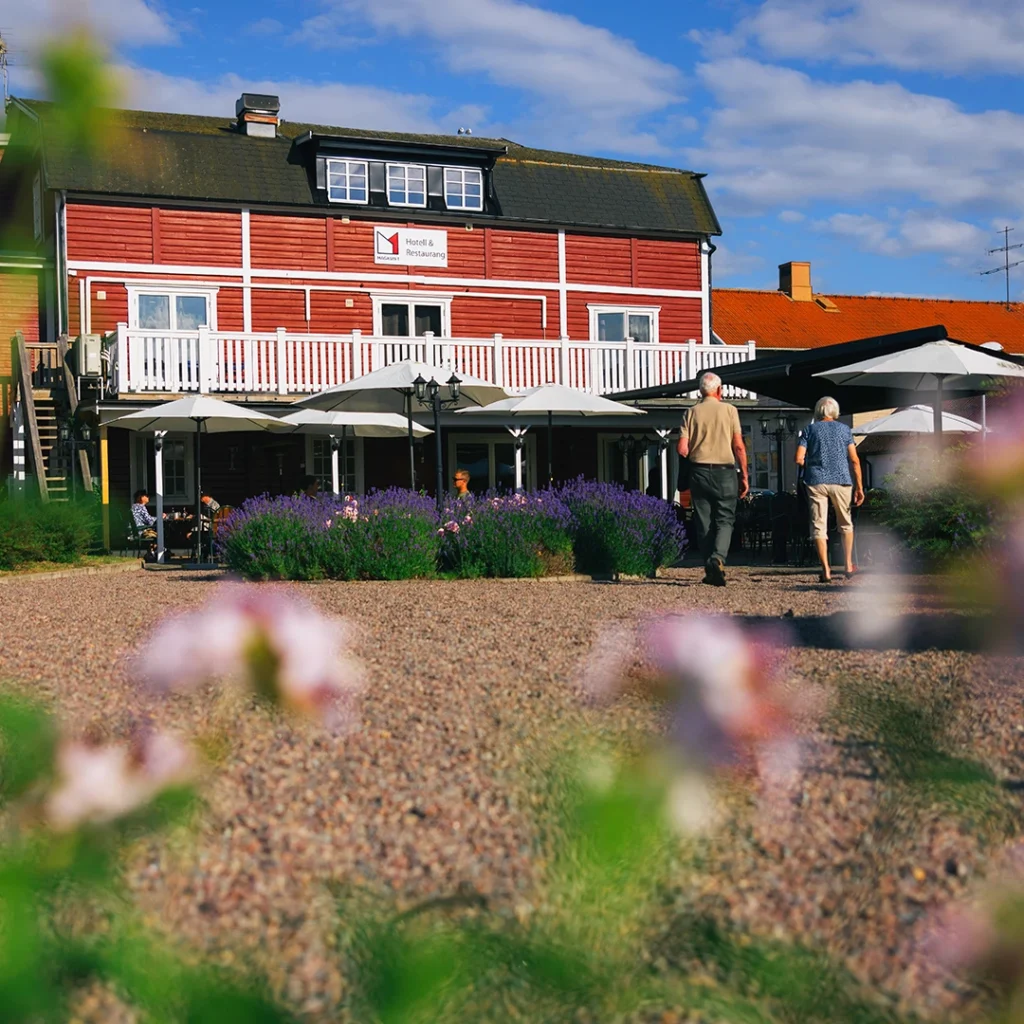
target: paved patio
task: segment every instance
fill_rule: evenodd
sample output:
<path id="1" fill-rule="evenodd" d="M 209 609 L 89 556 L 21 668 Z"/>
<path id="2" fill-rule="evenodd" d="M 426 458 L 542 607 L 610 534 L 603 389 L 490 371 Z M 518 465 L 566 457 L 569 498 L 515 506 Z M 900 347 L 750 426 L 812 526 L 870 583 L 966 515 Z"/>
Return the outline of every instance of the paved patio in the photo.
<path id="1" fill-rule="evenodd" d="M 163 701 L 148 696 L 128 673 L 129 653 L 159 617 L 203 601 L 217 591 L 218 574 L 139 573 L 12 581 L 0 589 L 0 675 L 55 703 L 70 722 L 120 736 L 144 715 L 196 737 L 219 759 L 209 786 L 211 810 L 196 843 L 147 843 L 130 864 L 129 881 L 148 919 L 227 963 L 245 951 L 256 952 L 292 1005 L 327 1020 L 344 989 L 330 946 L 335 921 L 324 883 L 333 880 L 391 893 L 398 904 L 468 888 L 508 906 L 533 899 L 537 882 L 531 863 L 532 828 L 519 798 L 524 770 L 547 755 L 567 729 L 659 729 L 652 707 L 629 697 L 604 710 L 584 708 L 576 688 L 581 662 L 602 625 L 658 611 L 716 611 L 791 620 L 798 645 L 784 656 L 793 688 L 823 687 L 833 698 L 851 685 L 914 697 L 960 695 L 953 726 L 958 745 L 1007 781 L 1024 778 L 1019 660 L 990 658 L 964 649 L 842 650 L 831 615 L 847 610 L 872 587 L 871 577 L 821 587 L 810 571 L 739 568 L 724 591 L 698 585 L 699 570 L 675 570 L 656 581 L 617 584 L 483 581 L 288 585 L 326 610 L 347 617 L 359 626 L 358 652 L 369 669 L 361 728 L 346 738 L 331 738 L 248 711 L 241 716 L 209 694 Z M 889 844 L 871 844 L 886 787 L 838 732 L 811 722 L 806 728 L 811 750 L 796 807 L 767 826 L 740 807 L 717 841 L 694 898 L 742 930 L 809 942 L 845 960 L 860 978 L 906 1006 L 927 1012 L 969 1007 L 974 995 L 923 964 L 918 948 L 934 908 L 971 889 L 1002 841 L 936 810 L 899 825 Z M 931 581 L 912 578 L 899 606 L 933 618 L 937 608 Z M 954 631 L 931 631 L 951 647 L 963 647 Z"/>

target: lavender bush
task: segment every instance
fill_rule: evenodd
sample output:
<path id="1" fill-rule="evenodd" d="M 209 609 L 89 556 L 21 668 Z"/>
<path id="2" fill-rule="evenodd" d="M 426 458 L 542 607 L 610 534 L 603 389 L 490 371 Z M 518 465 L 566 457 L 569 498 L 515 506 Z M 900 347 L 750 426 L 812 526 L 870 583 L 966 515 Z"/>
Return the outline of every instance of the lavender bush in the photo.
<path id="1" fill-rule="evenodd" d="M 396 488 L 362 497 L 323 495 L 316 498 L 262 497 L 247 500 L 228 520 L 221 537 L 220 550 L 227 566 L 247 579 L 261 580 L 274 579 L 410 579 L 435 573 L 438 547 L 436 510 L 433 502 L 423 495 Z"/>
<path id="2" fill-rule="evenodd" d="M 479 498 L 468 498 L 448 503 L 440 530 L 442 563 L 462 577 L 534 577 L 572 572 L 573 562 L 570 513 L 566 505 L 552 491 L 534 494 L 489 494 Z"/>
<path id="3" fill-rule="evenodd" d="M 581 477 L 555 490 L 557 495 L 570 511 L 576 570 L 583 573 L 616 573 L 652 576 L 658 567 L 673 564 L 682 554 L 686 546 L 685 530 L 672 507 L 660 499 L 625 489 L 617 484 L 586 481 Z"/>

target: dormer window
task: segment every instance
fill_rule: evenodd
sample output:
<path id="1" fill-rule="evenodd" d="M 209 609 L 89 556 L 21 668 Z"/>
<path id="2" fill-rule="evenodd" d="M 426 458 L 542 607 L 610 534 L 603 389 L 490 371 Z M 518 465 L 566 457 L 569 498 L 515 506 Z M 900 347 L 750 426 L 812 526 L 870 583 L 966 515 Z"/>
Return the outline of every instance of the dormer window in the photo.
<path id="1" fill-rule="evenodd" d="M 483 176 L 481 171 L 476 169 L 446 168 L 444 173 L 445 185 L 445 200 L 447 208 L 452 209 L 481 211 L 483 207 Z"/>
<path id="2" fill-rule="evenodd" d="M 329 201 L 367 204 L 369 196 L 368 189 L 368 166 L 366 161 L 338 159 L 327 159 L 327 192 Z"/>
<path id="3" fill-rule="evenodd" d="M 389 205 L 396 206 L 425 207 L 427 194 L 426 176 L 426 167 L 421 165 L 389 164 L 387 166 L 387 192 Z"/>

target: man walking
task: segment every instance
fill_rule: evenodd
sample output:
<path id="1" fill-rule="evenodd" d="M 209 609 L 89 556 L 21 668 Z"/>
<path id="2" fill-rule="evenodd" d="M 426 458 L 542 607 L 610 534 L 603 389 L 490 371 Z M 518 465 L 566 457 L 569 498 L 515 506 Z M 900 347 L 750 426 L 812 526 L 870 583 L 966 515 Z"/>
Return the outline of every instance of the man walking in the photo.
<path id="1" fill-rule="evenodd" d="M 736 407 L 722 402 L 722 381 L 718 375 L 707 371 L 698 381 L 702 400 L 684 415 L 677 452 L 689 462 L 690 487 L 698 545 L 705 567 L 704 583 L 717 586 L 726 586 L 725 564 L 730 546 L 738 501 L 749 492 L 747 457 Z M 740 468 L 739 481 L 736 472 L 737 461 Z"/>

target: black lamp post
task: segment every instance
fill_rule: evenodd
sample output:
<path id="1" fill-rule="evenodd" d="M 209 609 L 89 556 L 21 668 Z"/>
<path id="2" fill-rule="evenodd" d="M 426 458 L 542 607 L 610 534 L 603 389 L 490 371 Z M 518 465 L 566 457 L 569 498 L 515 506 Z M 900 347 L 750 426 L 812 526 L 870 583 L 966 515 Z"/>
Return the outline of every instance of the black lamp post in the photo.
<path id="1" fill-rule="evenodd" d="M 761 435 L 766 438 L 774 437 L 776 445 L 778 489 L 780 493 L 784 490 L 783 453 L 784 440 L 788 436 L 793 436 L 797 431 L 797 422 L 795 417 L 780 412 L 774 422 L 769 415 L 762 416 L 760 420 Z"/>
<path id="2" fill-rule="evenodd" d="M 422 405 L 432 407 L 435 439 L 436 475 L 436 498 L 439 515 L 443 514 L 444 496 L 444 475 L 440 417 L 442 409 L 453 407 L 459 403 L 461 396 L 461 380 L 453 373 L 446 383 L 449 391 L 450 398 L 441 398 L 441 385 L 433 378 L 428 382 L 419 374 L 413 383 L 416 400 Z"/>
<path id="3" fill-rule="evenodd" d="M 92 431 L 88 423 L 81 423 L 76 430 L 74 422 L 70 420 L 64 420 L 58 428 L 58 442 L 61 453 L 61 460 L 71 478 L 72 494 L 74 500 L 77 496 L 77 486 L 75 456 L 78 452 L 85 451 L 88 457 L 92 442 Z"/>

